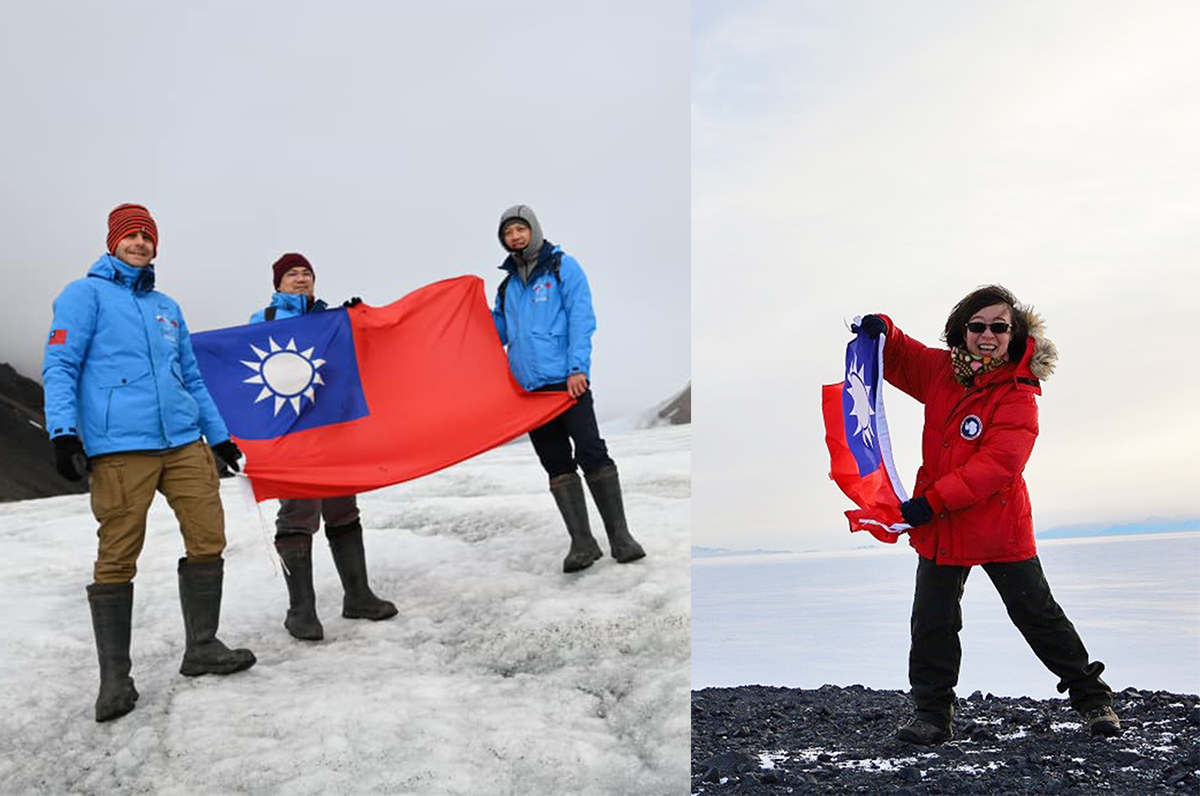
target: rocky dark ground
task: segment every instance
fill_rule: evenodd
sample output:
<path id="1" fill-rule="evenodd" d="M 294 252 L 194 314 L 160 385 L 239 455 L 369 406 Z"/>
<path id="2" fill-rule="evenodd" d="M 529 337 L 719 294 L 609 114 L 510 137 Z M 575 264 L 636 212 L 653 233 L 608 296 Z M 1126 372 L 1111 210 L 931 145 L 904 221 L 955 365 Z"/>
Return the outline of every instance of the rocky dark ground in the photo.
<path id="1" fill-rule="evenodd" d="M 19 374 L 9 365 L 0 362 L 0 502 L 87 492 L 87 481 L 70 483 L 57 474 L 54 464 L 54 449 L 44 428 L 42 386 L 36 382 Z"/>
<path id="2" fill-rule="evenodd" d="M 1200 697 L 1129 689 L 1118 694 L 1114 706 L 1126 730 L 1118 737 L 1107 739 L 1089 736 L 1065 700 L 997 697 L 977 692 L 958 701 L 954 740 L 934 747 L 915 746 L 895 740 L 895 729 L 911 716 L 911 708 L 905 692 L 825 685 L 815 691 L 757 686 L 703 689 L 692 693 L 692 794 L 1054 794 L 1109 794 L 1200 793 Z"/>

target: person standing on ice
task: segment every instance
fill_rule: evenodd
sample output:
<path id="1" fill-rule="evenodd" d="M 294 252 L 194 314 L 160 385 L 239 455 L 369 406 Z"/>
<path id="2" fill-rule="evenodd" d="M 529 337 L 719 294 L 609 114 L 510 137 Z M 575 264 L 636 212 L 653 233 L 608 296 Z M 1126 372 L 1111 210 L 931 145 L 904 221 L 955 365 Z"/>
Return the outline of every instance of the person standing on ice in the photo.
<path id="1" fill-rule="evenodd" d="M 133 582 L 146 531 L 147 513 L 157 491 L 163 493 L 178 519 L 187 555 L 178 561 L 178 585 L 187 641 L 180 670 L 183 675 L 229 674 L 249 668 L 257 661 L 249 649 L 230 649 L 217 638 L 223 582 L 224 519 L 214 454 L 236 471 L 241 457 L 201 378 L 181 309 L 173 299 L 155 289 L 155 260 L 159 238 L 156 225 L 145 206 L 123 203 L 108 215 L 107 249 L 83 278 L 70 283 L 54 301 L 54 317 L 44 356 L 43 375 L 46 425 L 54 446 L 57 471 L 72 482 L 88 476 L 92 509 L 99 526 L 94 582 L 87 587 L 100 668 L 100 686 L 94 714 L 99 723 L 130 713 L 139 696 L 131 676 L 130 646 Z"/>
<path id="2" fill-rule="evenodd" d="M 996 285 L 979 288 L 962 299 L 950 313 L 942 335 L 950 350 L 929 348 L 902 333 L 886 315 L 864 315 L 858 328 L 873 339 L 886 334 L 883 374 L 887 381 L 924 404 L 923 459 L 911 498 L 901 506 L 911 545 L 919 554 L 911 626 L 909 677 L 916 716 L 896 733 L 899 740 L 927 745 L 950 739 L 960 661 L 961 597 L 972 566 L 981 565 L 1001 596 L 1010 618 L 1039 658 L 1059 679 L 1058 691 L 1066 692 L 1092 734 L 1112 736 L 1122 731 L 1109 686 L 1100 678 L 1104 665 L 1090 660 L 1081 638 L 1052 595 L 1036 552 L 1030 501 L 1023 475 L 1038 433 L 1037 396 L 1057 361 L 1057 349 L 1045 336 L 1041 317 L 1018 303 L 1010 291 Z"/>
<path id="3" fill-rule="evenodd" d="M 289 633 L 297 639 L 314 641 L 323 639 L 323 628 L 316 613 L 312 569 L 312 540 L 324 518 L 326 536 L 344 592 L 342 617 L 384 620 L 396 616 L 399 611 L 392 602 L 378 598 L 370 588 L 367 575 L 362 531 L 356 495 L 342 497 L 281 499 L 276 521 L 275 547 L 284 565 L 289 604 L 284 624 Z M 301 254 L 289 253 L 280 257 L 272 266 L 275 292 L 268 306 L 252 315 L 249 322 L 255 323 L 299 316 L 307 313 L 324 311 L 327 307 L 324 301 L 315 298 L 315 273 L 309 261 Z M 362 302 L 356 297 L 345 302 L 342 307 L 352 307 Z"/>
<path id="4" fill-rule="evenodd" d="M 598 430 L 589 380 L 592 336 L 597 326 L 587 279 L 578 261 L 544 238 L 537 218 L 530 206 L 516 205 L 503 212 L 497 233 L 507 256 L 500 268 L 507 273 L 498 288 L 492 314 L 514 377 L 526 391 L 567 391 L 577 402 L 563 414 L 530 432 L 530 439 L 549 478 L 549 487 L 570 534 L 570 549 L 563 562 L 563 571 L 570 573 L 590 567 L 603 554 L 590 529 L 582 483 L 575 469 L 581 468 L 605 527 L 613 557 L 622 564 L 644 558 L 646 553 L 628 531 L 617 469 Z"/>

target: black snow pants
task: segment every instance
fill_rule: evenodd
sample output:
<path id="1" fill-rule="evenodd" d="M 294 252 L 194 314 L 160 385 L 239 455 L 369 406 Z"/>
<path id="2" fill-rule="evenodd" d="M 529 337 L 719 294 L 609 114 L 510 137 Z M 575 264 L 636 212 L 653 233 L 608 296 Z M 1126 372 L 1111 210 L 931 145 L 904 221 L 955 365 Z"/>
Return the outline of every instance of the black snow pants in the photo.
<path id="1" fill-rule="evenodd" d="M 570 409 L 543 425 L 532 430 L 529 436 L 542 465 L 551 478 L 576 471 L 576 464 L 586 474 L 614 463 L 609 457 L 606 445 L 600 435 L 593 405 L 592 391 L 588 388 Z M 566 383 L 542 386 L 537 391 L 566 391 Z"/>
<path id="2" fill-rule="evenodd" d="M 1071 705 L 1080 712 L 1112 703 L 1112 691 L 1100 677 L 1104 664 L 1090 661 L 1082 640 L 1052 595 L 1037 555 L 1025 561 L 982 565 L 1003 600 L 1009 616 L 1037 656 L 1059 679 L 1058 692 L 1069 692 Z M 911 623 L 909 678 L 917 717 L 945 728 L 952 718 L 961 658 L 959 634 L 962 627 L 961 599 L 971 567 L 941 565 L 930 559 L 919 557 Z"/>

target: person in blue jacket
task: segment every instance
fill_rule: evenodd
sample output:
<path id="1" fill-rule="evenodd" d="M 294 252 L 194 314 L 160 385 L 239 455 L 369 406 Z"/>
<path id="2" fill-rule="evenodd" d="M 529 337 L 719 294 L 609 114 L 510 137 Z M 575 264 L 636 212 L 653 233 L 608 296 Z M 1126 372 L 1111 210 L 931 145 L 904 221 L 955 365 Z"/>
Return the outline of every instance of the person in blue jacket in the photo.
<path id="1" fill-rule="evenodd" d="M 586 502 L 577 468 L 582 470 L 603 522 L 614 559 L 622 564 L 644 558 L 645 552 L 628 530 L 617 469 L 598 430 L 590 386 L 591 338 L 597 326 L 587 279 L 578 261 L 544 238 L 541 227 L 531 207 L 516 204 L 502 213 L 498 232 L 501 245 L 509 254 L 500 268 L 507 272 L 496 293 L 493 318 L 514 377 L 526 391 L 567 391 L 577 402 L 564 413 L 530 433 L 531 442 L 549 478 L 550 489 L 572 540 L 563 564 L 563 572 L 575 572 L 589 567 L 604 554 L 590 531 Z"/>
<path id="2" fill-rule="evenodd" d="M 291 635 L 298 639 L 315 641 L 323 639 L 323 629 L 315 609 L 315 595 L 312 576 L 312 540 L 324 518 L 326 536 L 344 591 L 342 615 L 347 618 L 364 618 L 378 621 L 397 616 L 398 610 L 392 602 L 378 598 L 369 586 L 360 518 L 356 495 L 327 498 L 281 499 L 276 522 L 275 546 L 284 566 L 285 579 L 289 595 L 289 605 L 284 624 Z M 275 290 L 269 305 L 251 315 L 250 324 L 298 316 L 327 309 L 326 302 L 315 298 L 315 272 L 307 259 L 299 253 L 288 253 L 280 257 L 272 266 Z M 344 302 L 343 307 L 355 306 L 362 301 L 357 297 Z"/>
<path id="3" fill-rule="evenodd" d="M 43 375 L 46 427 L 54 445 L 57 471 L 72 482 L 88 476 L 92 510 L 99 524 L 94 580 L 87 588 L 100 668 L 100 686 L 94 714 L 99 723 L 130 713 L 138 697 L 129 656 L 134 575 L 145 536 L 148 510 L 157 491 L 163 493 L 178 519 L 187 555 L 178 561 L 178 580 L 186 643 L 180 670 L 183 675 L 228 674 L 250 668 L 256 661 L 249 649 L 230 649 L 217 638 L 223 578 L 224 520 L 214 453 L 235 471 L 241 456 L 203 382 L 179 304 L 155 288 L 155 259 L 159 237 L 155 222 L 143 205 L 121 204 L 108 217 L 107 250 L 82 279 L 70 282 L 53 303 L 54 316 L 44 355 Z"/>

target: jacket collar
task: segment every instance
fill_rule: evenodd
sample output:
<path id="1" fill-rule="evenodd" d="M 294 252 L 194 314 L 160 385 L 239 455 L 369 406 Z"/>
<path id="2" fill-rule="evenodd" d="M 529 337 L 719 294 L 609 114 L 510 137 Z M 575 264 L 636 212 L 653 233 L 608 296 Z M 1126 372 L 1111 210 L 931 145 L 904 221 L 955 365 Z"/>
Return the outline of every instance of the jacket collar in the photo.
<path id="1" fill-rule="evenodd" d="M 271 299 L 270 306 L 301 314 L 314 311 L 320 311 L 326 309 L 327 305 L 323 300 L 315 299 L 310 303 L 307 296 L 303 294 L 291 294 L 276 292 Z"/>
<path id="2" fill-rule="evenodd" d="M 142 294 L 152 291 L 155 285 L 155 274 L 153 264 L 138 269 L 107 253 L 99 258 L 89 270 L 87 276 L 101 278 L 129 288 L 135 293 Z"/>
<path id="3" fill-rule="evenodd" d="M 1031 335 L 1027 339 L 1026 350 L 1021 360 L 1016 366 L 1012 376 L 1018 389 L 1034 392 L 1039 395 L 1041 394 L 1040 380 L 1033 372 L 1032 364 L 1038 354 L 1037 350 L 1041 341 Z"/>
<path id="4" fill-rule="evenodd" d="M 529 273 L 530 279 L 541 269 L 546 269 L 550 260 L 560 248 L 548 241 L 544 241 L 539 253 L 538 258 L 536 263 Z M 510 254 L 501 265 L 499 268 L 506 271 L 510 274 L 516 274 L 517 264 L 514 255 Z"/>
<path id="5" fill-rule="evenodd" d="M 1012 381 L 1017 389 L 1041 394 L 1040 380 L 1031 372 L 1030 363 L 1036 350 L 1036 339 L 1029 337 L 1025 353 L 1019 363 L 1010 363 L 976 377 L 973 384 L 973 388 L 981 388 L 994 384 Z"/>

